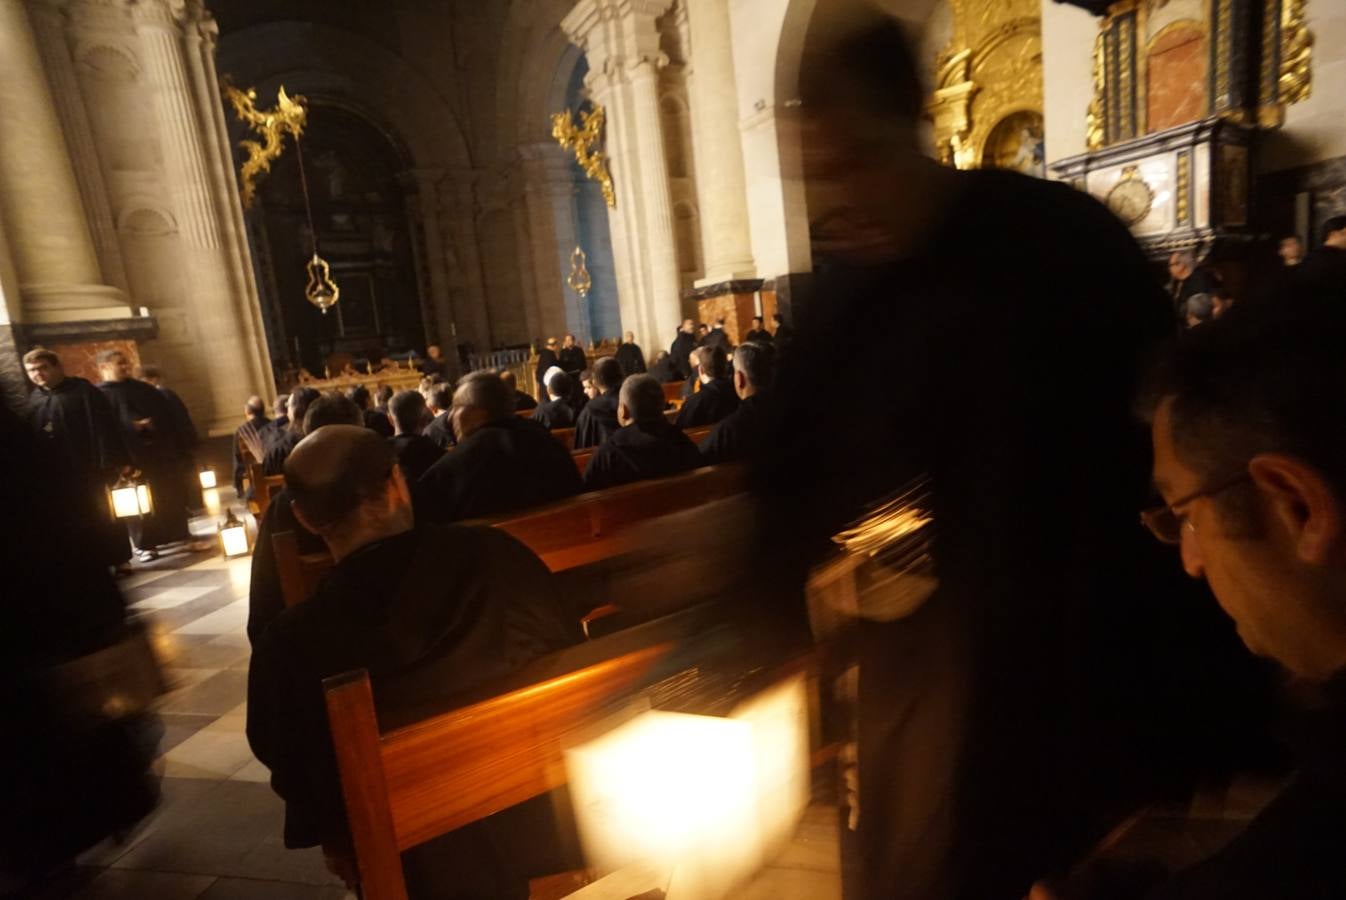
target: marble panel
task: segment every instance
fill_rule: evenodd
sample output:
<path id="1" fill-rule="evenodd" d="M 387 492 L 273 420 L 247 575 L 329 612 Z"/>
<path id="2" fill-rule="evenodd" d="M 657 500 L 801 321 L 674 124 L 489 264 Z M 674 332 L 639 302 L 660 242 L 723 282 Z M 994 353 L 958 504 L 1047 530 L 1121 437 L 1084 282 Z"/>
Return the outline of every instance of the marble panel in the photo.
<path id="1" fill-rule="evenodd" d="M 1206 108 L 1206 87 L 1208 79 L 1208 57 L 1204 35 L 1198 30 L 1179 27 L 1166 33 L 1157 40 L 1148 57 L 1146 95 L 1147 130 L 1155 132 L 1203 118 Z"/>
<path id="2" fill-rule="evenodd" d="M 57 353 L 67 374 L 84 378 L 96 384 L 102 380 L 95 361 L 98 354 L 107 350 L 119 350 L 124 353 L 133 365 L 139 365 L 141 360 L 137 342 L 132 339 L 113 339 L 107 340 L 61 343 L 53 342 L 45 346 Z"/>
<path id="3" fill-rule="evenodd" d="M 699 321 L 712 325 L 718 318 L 723 317 L 725 321 L 724 329 L 732 345 L 736 345 L 742 342 L 742 337 L 752 326 L 751 319 L 755 315 L 756 301 L 755 291 L 747 293 L 730 293 L 705 299 L 698 300 L 697 307 Z"/>
<path id="4" fill-rule="evenodd" d="M 1211 145 L 1202 144 L 1195 149 L 1193 171 L 1195 194 L 1193 225 L 1199 229 L 1211 226 L 1210 215 Z"/>

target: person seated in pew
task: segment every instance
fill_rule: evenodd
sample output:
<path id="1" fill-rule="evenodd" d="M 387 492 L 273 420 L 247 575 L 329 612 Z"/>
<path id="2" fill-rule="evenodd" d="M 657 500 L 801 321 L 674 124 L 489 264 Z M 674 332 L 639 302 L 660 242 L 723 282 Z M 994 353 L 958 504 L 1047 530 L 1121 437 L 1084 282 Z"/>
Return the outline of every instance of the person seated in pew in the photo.
<path id="1" fill-rule="evenodd" d="M 273 418 L 260 430 L 262 456 L 257 462 L 264 462 L 265 456 L 287 430 L 289 425 L 289 394 L 280 394 L 273 403 Z"/>
<path id="2" fill-rule="evenodd" d="M 572 428 L 575 424 L 575 414 L 568 400 L 572 390 L 572 382 L 567 374 L 555 367 L 546 384 L 546 388 L 550 399 L 537 407 L 530 418 L 550 430 Z"/>
<path id="3" fill-rule="evenodd" d="M 688 364 L 692 374 L 684 380 L 680 394 L 684 402 L 698 391 L 701 383 L 699 378 L 700 354 L 700 347 L 692 349 L 688 357 Z"/>
<path id="4" fill-rule="evenodd" d="M 681 374 L 677 371 L 675 363 L 668 351 L 660 350 L 655 356 L 648 373 L 662 384 L 671 383 L 682 379 Z"/>
<path id="5" fill-rule="evenodd" d="M 346 396 L 361 409 L 364 424 L 380 436 L 386 438 L 391 438 L 393 434 L 392 426 L 385 412 L 381 412 L 372 408 L 372 398 L 369 389 L 362 384 L 349 389 Z"/>
<path id="6" fill-rule="evenodd" d="M 318 536 L 309 531 L 296 520 L 291 509 L 289 490 L 284 487 L 272 494 L 270 503 L 260 522 L 252 559 L 249 589 L 249 615 L 246 627 L 247 636 L 254 647 L 265 628 L 285 607 L 279 572 L 272 543 L 272 535 L 285 532 L 294 532 L 300 554 L 320 552 L 325 548 Z M 340 394 L 332 393 L 320 397 L 307 407 L 300 429 L 305 436 L 327 425 L 352 425 L 364 427 L 363 414 L 356 405 Z"/>
<path id="7" fill-rule="evenodd" d="M 431 419 L 423 397 L 416 391 L 406 390 L 395 394 L 389 403 L 388 417 L 393 427 L 394 436 L 388 439 L 393 447 L 403 472 L 409 483 L 416 484 L 427 469 L 443 456 L 445 451 L 421 433 Z"/>
<path id="8" fill-rule="evenodd" d="M 285 459 L 303 437 L 303 423 L 308 407 L 322 395 L 316 388 L 302 386 L 295 389 L 289 396 L 287 403 L 287 424 L 283 432 L 276 435 L 268 448 L 263 463 L 265 475 L 278 475 L 282 473 Z"/>
<path id="9" fill-rule="evenodd" d="M 524 411 L 535 410 L 538 406 L 538 402 L 532 396 L 518 390 L 516 374 L 509 370 L 501 370 L 500 377 L 514 393 L 516 411 Z"/>
<path id="10" fill-rule="evenodd" d="M 750 342 L 735 348 L 732 382 L 739 401 L 739 407 L 719 422 L 699 447 L 704 466 L 747 460 L 755 457 L 761 448 L 764 433 L 767 428 L 766 413 L 769 391 L 773 375 L 773 351 L 770 345 Z"/>
<path id="11" fill-rule="evenodd" d="M 624 376 L 620 365 L 613 357 L 603 357 L 596 361 L 593 368 L 593 384 L 599 393 L 586 404 L 576 420 L 575 449 L 584 449 L 598 446 L 618 428 L 617 411 L 620 390 Z"/>
<path id="12" fill-rule="evenodd" d="M 419 708 L 502 678 L 535 659 L 580 642 L 578 623 L 568 623 L 557 601 L 550 572 L 528 548 L 501 530 L 481 526 L 423 524 L 413 510 L 409 487 L 389 444 L 361 426 L 337 425 L 317 429 L 298 446 L 285 466 L 295 517 L 323 540 L 336 564 L 311 598 L 280 613 L 256 645 L 249 668 L 246 734 L 255 756 L 271 770 L 271 787 L 285 802 L 284 843 L 288 848 L 322 847 L 330 869 L 356 889 L 358 880 L 323 695 L 323 678 L 366 668 L 376 694 Z M 410 898 L 493 898 L 526 900 L 529 892 L 525 858 L 532 852 L 510 814 L 538 809 L 517 807 L 404 852 L 402 859 Z M 497 375 L 481 374 L 503 389 Z"/>
<path id="13" fill-rule="evenodd" d="M 539 423 L 515 415 L 513 393 L 495 373 L 484 371 L 465 375 L 453 397 L 451 419 L 458 445 L 428 469 L 417 485 L 427 520 L 445 522 L 487 517 L 548 504 L 580 493 L 580 476 L 568 451 Z"/>
<path id="14" fill-rule="evenodd" d="M 701 383 L 700 390 L 690 396 L 679 411 L 676 424 L 683 429 L 718 423 L 736 409 L 740 401 L 728 376 L 729 369 L 727 355 L 724 349 L 716 344 L 700 348 L 698 355 L 698 377 Z"/>
<path id="15" fill-rule="evenodd" d="M 696 468 L 702 464 L 698 448 L 678 427 L 668 422 L 663 413 L 664 402 L 662 386 L 650 375 L 635 375 L 626 379 L 620 390 L 617 416 L 621 427 L 609 436 L 593 454 L 584 473 L 584 485 L 587 490 L 597 490 L 643 480 L 665 477 Z"/>
<path id="16" fill-rule="evenodd" d="M 440 382 L 431 386 L 426 397 L 428 410 L 433 417 L 422 433 L 443 451 L 447 451 L 455 445 L 455 438 L 450 418 L 453 394 L 453 388 L 449 383 Z"/>

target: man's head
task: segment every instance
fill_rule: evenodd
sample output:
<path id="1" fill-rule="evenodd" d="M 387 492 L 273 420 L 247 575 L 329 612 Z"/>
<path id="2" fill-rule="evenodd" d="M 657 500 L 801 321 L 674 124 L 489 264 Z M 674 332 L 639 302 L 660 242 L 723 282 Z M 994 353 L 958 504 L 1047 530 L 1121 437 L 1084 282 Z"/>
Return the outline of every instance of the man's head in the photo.
<path id="1" fill-rule="evenodd" d="M 734 383 L 735 391 L 741 399 L 745 399 L 770 388 L 773 377 L 773 352 L 771 348 L 759 343 L 750 342 L 741 345 L 734 350 Z"/>
<path id="2" fill-rule="evenodd" d="M 273 403 L 273 412 L 276 417 L 288 416 L 289 400 L 290 394 L 280 394 Z"/>
<path id="3" fill-rule="evenodd" d="M 424 398 L 419 392 L 407 390 L 396 393 L 389 402 L 388 414 L 396 435 L 419 434 L 430 420 L 430 415 Z"/>
<path id="4" fill-rule="evenodd" d="M 764 319 L 760 316 L 754 316 L 752 319 L 752 330 L 756 331 L 760 331 L 764 329 Z"/>
<path id="5" fill-rule="evenodd" d="M 359 409 L 364 410 L 369 408 L 371 401 L 370 393 L 366 386 L 360 384 L 349 389 L 346 395 Z"/>
<path id="6" fill-rule="evenodd" d="M 784 317 L 779 313 L 774 313 L 772 317 L 773 323 L 777 328 L 781 327 L 784 323 Z"/>
<path id="7" fill-rule="evenodd" d="M 646 374 L 637 374 L 626 378 L 620 389 L 617 417 L 620 425 L 624 427 L 631 424 L 657 421 L 662 417 L 665 403 L 662 386 L 656 379 Z"/>
<path id="8" fill-rule="evenodd" d="M 1323 227 L 1324 245 L 1338 249 L 1346 249 L 1346 216 L 1334 216 L 1326 221 Z"/>
<path id="9" fill-rule="evenodd" d="M 726 321 L 724 317 L 719 317 L 714 320 L 713 327 L 717 330 L 723 329 Z"/>
<path id="10" fill-rule="evenodd" d="M 701 348 L 698 357 L 698 368 L 703 380 L 709 380 L 724 377 L 728 370 L 728 361 L 726 352 L 721 345 L 710 345 Z"/>
<path id="11" fill-rule="evenodd" d="M 570 376 L 557 368 L 546 380 L 546 387 L 549 397 L 554 400 L 565 398 L 570 396 L 573 386 Z"/>
<path id="12" fill-rule="evenodd" d="M 376 405 L 385 411 L 394 394 L 392 387 L 388 385 L 379 385 L 375 392 L 375 397 Z"/>
<path id="13" fill-rule="evenodd" d="M 624 334 L 624 342 L 628 344 L 635 344 L 635 336 L 633 331 L 626 331 Z"/>
<path id="14" fill-rule="evenodd" d="M 266 411 L 264 401 L 258 396 L 254 395 L 249 397 L 245 404 L 245 417 L 250 418 L 259 418 L 264 416 Z"/>
<path id="15" fill-rule="evenodd" d="M 121 350 L 104 350 L 94 358 L 103 382 L 119 382 L 132 379 L 132 366 L 128 358 Z"/>
<path id="16" fill-rule="evenodd" d="M 700 354 L 701 348 L 698 347 L 691 350 L 688 359 L 688 366 L 694 377 L 698 373 L 700 364 Z"/>
<path id="17" fill-rule="evenodd" d="M 1211 296 L 1205 293 L 1198 293 L 1190 296 L 1185 303 L 1185 313 L 1186 325 L 1190 328 L 1204 323 L 1213 319 L 1213 304 Z"/>
<path id="18" fill-rule="evenodd" d="M 306 435 L 328 425 L 351 425 L 362 426 L 364 422 L 362 410 L 348 397 L 334 391 L 329 393 L 319 395 L 307 407 L 302 418 L 302 433 Z"/>
<path id="19" fill-rule="evenodd" d="M 696 324 L 694 320 L 689 318 L 683 320 L 679 329 L 682 333 L 689 334 L 693 334 L 696 329 Z"/>
<path id="20" fill-rule="evenodd" d="M 1297 234 L 1288 234 L 1281 237 L 1278 246 L 1278 254 L 1285 266 L 1297 266 L 1304 258 L 1304 243 Z"/>
<path id="21" fill-rule="evenodd" d="M 451 410 L 454 392 L 452 385 L 441 381 L 430 388 L 426 397 L 427 405 L 432 414 L 436 415 Z"/>
<path id="22" fill-rule="evenodd" d="M 366 544 L 410 530 L 414 523 L 409 491 L 391 446 L 370 429 L 352 425 L 332 425 L 317 429 L 298 444 L 285 462 L 285 480 L 295 515 L 304 526 L 322 537 L 338 561 Z"/>
<path id="23" fill-rule="evenodd" d="M 437 361 L 442 360 L 442 351 L 440 345 L 430 345 L 426 347 L 427 356 L 429 359 Z"/>
<path id="24" fill-rule="evenodd" d="M 580 375 L 581 388 L 586 397 L 591 400 L 598 396 L 599 392 L 593 380 L 593 374 L 591 370 L 585 369 Z"/>
<path id="25" fill-rule="evenodd" d="M 709 332 L 709 326 L 703 323 L 697 324 L 696 334 L 699 339 L 703 339 Z"/>
<path id="26" fill-rule="evenodd" d="M 157 366 L 145 364 L 135 367 L 134 371 L 136 378 L 151 384 L 157 387 L 162 384 L 163 378 L 161 369 Z"/>
<path id="27" fill-rule="evenodd" d="M 23 356 L 23 363 L 29 379 L 39 388 L 52 389 L 58 385 L 64 380 L 65 376 L 62 364 L 57 354 L 49 349 L 39 347 L 29 351 Z"/>
<path id="28" fill-rule="evenodd" d="M 1174 280 L 1183 281 L 1190 277 L 1195 267 L 1195 256 L 1191 250 L 1174 251 L 1169 257 L 1168 266 L 1170 275 Z"/>
<path id="29" fill-rule="evenodd" d="M 595 387 L 602 393 L 618 390 L 623 382 L 623 372 L 620 364 L 612 357 L 603 357 L 595 361 L 592 371 L 592 376 Z"/>
<path id="30" fill-rule="evenodd" d="M 1211 314 L 1213 318 L 1219 318 L 1226 314 L 1233 307 L 1234 299 L 1228 288 L 1221 286 L 1217 286 L 1210 292 L 1211 304 Z"/>
<path id="31" fill-rule="evenodd" d="M 1346 340 L 1346 311 L 1294 300 L 1277 309 L 1236 308 L 1220 320 L 1186 333 L 1154 378 L 1151 393 L 1155 483 L 1167 506 L 1147 512 L 1147 521 L 1160 537 L 1179 543 L 1184 567 L 1192 577 L 1204 577 L 1250 649 L 1305 677 L 1322 680 L 1346 666 L 1346 418 L 1336 414 L 1336 400 L 1346 392 L 1346 358 L 1339 349 Z"/>
<path id="32" fill-rule="evenodd" d="M 564 342 L 563 346 L 566 348 L 574 347 L 576 342 L 575 337 L 573 334 L 568 333 L 564 335 Z"/>
<path id="33" fill-rule="evenodd" d="M 500 379 L 506 384 L 510 391 L 517 391 L 517 379 L 513 371 L 507 369 L 501 371 L 499 375 Z"/>
<path id="34" fill-rule="evenodd" d="M 314 388 L 306 386 L 299 386 L 288 396 L 287 410 L 289 422 L 289 428 L 302 434 L 305 415 L 310 405 L 320 397 L 319 391 Z"/>
<path id="35" fill-rule="evenodd" d="M 546 341 L 546 348 L 554 352 L 558 349 L 558 340 L 554 337 L 549 337 Z"/>
<path id="36" fill-rule="evenodd" d="M 489 371 L 477 371 L 469 374 L 462 379 L 453 395 L 451 421 L 457 440 L 462 441 L 489 423 L 509 418 L 515 412 L 515 394 L 496 373 Z"/>
<path id="37" fill-rule="evenodd" d="M 658 365 L 668 359 L 670 354 L 665 350 L 660 350 L 655 353 L 650 365 Z"/>

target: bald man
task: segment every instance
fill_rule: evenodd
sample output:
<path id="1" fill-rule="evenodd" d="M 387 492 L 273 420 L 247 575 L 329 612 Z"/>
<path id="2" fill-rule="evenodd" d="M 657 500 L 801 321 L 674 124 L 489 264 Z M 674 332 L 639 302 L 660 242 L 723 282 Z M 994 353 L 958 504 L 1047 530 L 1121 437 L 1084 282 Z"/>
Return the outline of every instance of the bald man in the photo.
<path id="1" fill-rule="evenodd" d="M 256 647 L 250 664 L 247 735 L 254 753 L 272 772 L 271 786 L 285 802 L 284 842 L 288 848 L 322 846 L 333 871 L 354 880 L 343 803 L 322 693 L 323 678 L 366 668 L 384 711 L 439 702 L 505 676 L 534 659 L 579 641 L 578 626 L 566 625 L 547 569 L 531 551 L 503 531 L 479 526 L 417 525 L 409 488 L 389 443 L 361 425 L 333 425 L 312 431 L 286 461 L 285 474 L 296 518 L 323 540 L 336 564 L 312 597 L 278 615 Z M 402 854 L 409 894 L 414 897 L 459 898 L 477 897 L 528 898 L 528 887 L 520 856 L 532 848 L 520 847 L 506 815 L 470 825 Z"/>
<path id="2" fill-rule="evenodd" d="M 585 489 L 597 490 L 642 480 L 666 477 L 696 468 L 702 463 L 696 446 L 681 430 L 667 421 L 663 414 L 664 400 L 662 386 L 649 374 L 628 377 L 620 390 L 618 413 L 619 429 L 608 437 L 591 458 L 584 475 Z"/>
<path id="3" fill-rule="evenodd" d="M 645 357 L 641 348 L 635 341 L 634 331 L 625 331 L 624 338 L 616 353 L 615 357 L 625 375 L 641 374 L 647 371 Z"/>
<path id="4" fill-rule="evenodd" d="M 465 375 L 453 397 L 450 419 L 459 444 L 428 469 L 418 485 L 424 514 L 433 521 L 447 522 L 488 517 L 535 507 L 573 496 L 581 491 L 580 477 L 568 452 L 541 424 L 515 415 L 515 393 L 495 373 L 484 371 Z"/>

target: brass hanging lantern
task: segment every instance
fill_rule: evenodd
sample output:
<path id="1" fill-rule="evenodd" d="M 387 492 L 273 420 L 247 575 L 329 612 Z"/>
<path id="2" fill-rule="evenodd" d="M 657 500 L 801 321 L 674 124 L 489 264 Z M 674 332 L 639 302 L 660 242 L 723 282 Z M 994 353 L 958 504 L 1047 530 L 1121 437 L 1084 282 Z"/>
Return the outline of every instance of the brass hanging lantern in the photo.
<path id="1" fill-rule="evenodd" d="M 152 495 L 148 484 L 141 481 L 136 472 L 135 476 L 122 475 L 114 486 L 107 489 L 107 495 L 109 506 L 113 516 L 120 519 L 135 518 L 151 514 L 153 510 Z"/>
<path id="2" fill-rule="evenodd" d="M 586 298 L 592 287 L 592 279 L 586 267 L 586 253 L 577 245 L 571 253 L 571 270 L 567 279 L 567 284 L 582 300 Z"/>
<path id="3" fill-rule="evenodd" d="M 229 559 L 245 555 L 249 552 L 250 544 L 245 523 L 236 517 L 231 508 L 225 521 L 221 523 L 219 530 L 219 537 L 222 551 L 224 558 Z"/>

